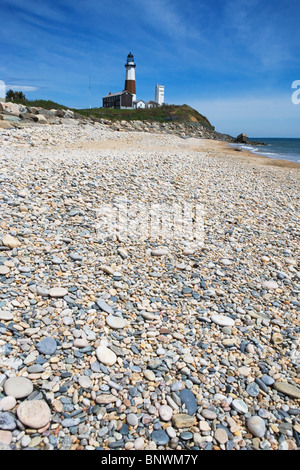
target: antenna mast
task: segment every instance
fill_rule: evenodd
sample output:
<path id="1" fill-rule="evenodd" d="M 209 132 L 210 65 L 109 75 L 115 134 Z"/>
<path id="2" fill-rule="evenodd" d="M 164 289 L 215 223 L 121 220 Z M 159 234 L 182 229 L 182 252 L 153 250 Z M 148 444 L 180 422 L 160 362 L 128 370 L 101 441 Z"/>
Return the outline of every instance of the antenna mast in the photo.
<path id="1" fill-rule="evenodd" d="M 89 109 L 91 109 L 91 87 L 90 74 L 89 77 Z"/>

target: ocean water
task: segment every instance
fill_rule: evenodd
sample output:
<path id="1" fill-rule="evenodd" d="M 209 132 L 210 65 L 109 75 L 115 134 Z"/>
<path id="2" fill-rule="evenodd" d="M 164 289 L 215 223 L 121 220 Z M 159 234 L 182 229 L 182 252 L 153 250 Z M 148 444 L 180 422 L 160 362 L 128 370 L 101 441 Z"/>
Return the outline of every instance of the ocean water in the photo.
<path id="1" fill-rule="evenodd" d="M 298 163 L 300 163 L 300 138 L 249 138 L 249 142 L 262 142 L 268 145 L 264 146 L 256 145 L 238 144 L 234 144 L 234 146 L 238 146 L 250 151 L 256 154 L 265 156 L 270 158 L 286 160 Z"/>

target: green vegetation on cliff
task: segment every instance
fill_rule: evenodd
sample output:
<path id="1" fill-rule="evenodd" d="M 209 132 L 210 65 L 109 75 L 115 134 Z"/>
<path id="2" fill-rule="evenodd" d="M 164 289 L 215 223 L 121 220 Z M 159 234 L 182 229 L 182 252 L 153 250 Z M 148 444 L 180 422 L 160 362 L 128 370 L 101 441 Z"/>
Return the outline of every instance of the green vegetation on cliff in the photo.
<path id="1" fill-rule="evenodd" d="M 141 121 L 176 122 L 182 122 L 196 125 L 199 124 L 210 130 L 214 130 L 214 128 L 206 117 L 202 115 L 197 111 L 188 105 L 184 104 L 185 105 L 163 105 L 157 108 L 139 109 L 122 109 L 104 108 L 78 109 L 68 108 L 81 115 L 97 119 L 106 119 L 112 121 L 118 121 L 122 120 L 129 121 L 137 120 Z M 54 102 L 50 100 L 37 100 L 31 101 L 24 99 L 16 99 L 13 101 L 28 107 L 40 107 L 48 110 L 53 109 L 68 109 L 67 107 Z"/>
<path id="2" fill-rule="evenodd" d="M 114 121 L 119 120 L 123 120 L 130 121 L 134 120 L 145 121 L 160 121 L 158 122 L 172 121 L 189 123 L 200 124 L 209 129 L 214 131 L 214 127 L 210 123 L 207 118 L 199 113 L 188 105 L 184 104 L 185 105 L 163 105 L 157 108 L 137 109 L 123 109 L 103 108 L 99 108 L 76 110 L 80 114 L 100 119 L 101 118 Z"/>

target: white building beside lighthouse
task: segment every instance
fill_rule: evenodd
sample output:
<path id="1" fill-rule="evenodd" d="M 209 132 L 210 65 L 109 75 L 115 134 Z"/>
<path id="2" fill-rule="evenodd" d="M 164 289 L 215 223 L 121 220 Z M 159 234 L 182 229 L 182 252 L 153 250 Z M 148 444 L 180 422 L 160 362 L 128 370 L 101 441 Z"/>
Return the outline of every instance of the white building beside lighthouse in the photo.
<path id="1" fill-rule="evenodd" d="M 164 104 L 164 93 L 165 87 L 162 85 L 156 84 L 155 91 L 155 102 L 159 104 L 160 105 Z"/>

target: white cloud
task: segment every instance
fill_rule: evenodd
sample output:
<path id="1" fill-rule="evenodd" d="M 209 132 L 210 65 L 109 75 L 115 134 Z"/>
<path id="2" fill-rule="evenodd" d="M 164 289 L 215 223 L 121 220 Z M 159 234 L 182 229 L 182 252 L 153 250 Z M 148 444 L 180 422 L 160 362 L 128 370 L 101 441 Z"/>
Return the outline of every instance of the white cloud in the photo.
<path id="1" fill-rule="evenodd" d="M 24 85 L 9 84 L 5 84 L 6 90 L 12 89 L 15 91 L 19 91 L 26 92 L 35 91 L 39 89 L 39 87 Z"/>

